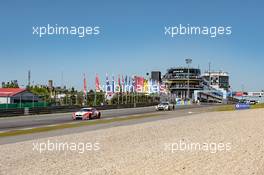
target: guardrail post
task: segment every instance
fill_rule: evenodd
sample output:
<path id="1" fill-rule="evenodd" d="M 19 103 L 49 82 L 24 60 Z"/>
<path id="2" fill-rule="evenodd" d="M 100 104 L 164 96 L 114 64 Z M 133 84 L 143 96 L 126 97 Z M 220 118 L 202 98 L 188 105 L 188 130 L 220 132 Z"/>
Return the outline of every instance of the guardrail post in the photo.
<path id="1" fill-rule="evenodd" d="M 24 109 L 24 115 L 29 115 L 29 109 L 30 108 L 26 107 Z"/>

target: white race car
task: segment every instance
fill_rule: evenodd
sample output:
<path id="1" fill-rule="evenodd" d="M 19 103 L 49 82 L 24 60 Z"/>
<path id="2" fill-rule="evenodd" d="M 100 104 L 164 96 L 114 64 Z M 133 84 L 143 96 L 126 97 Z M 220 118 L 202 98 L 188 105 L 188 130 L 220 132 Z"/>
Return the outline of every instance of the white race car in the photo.
<path id="1" fill-rule="evenodd" d="M 101 117 L 101 113 L 96 109 L 94 108 L 82 108 L 81 110 L 73 113 L 72 115 L 72 119 L 75 120 L 83 120 L 98 119 Z"/>
<path id="2" fill-rule="evenodd" d="M 173 110 L 174 106 L 173 108 L 173 104 L 171 104 L 168 102 L 163 102 L 161 103 L 156 106 L 156 108 L 157 112 L 159 110 Z"/>

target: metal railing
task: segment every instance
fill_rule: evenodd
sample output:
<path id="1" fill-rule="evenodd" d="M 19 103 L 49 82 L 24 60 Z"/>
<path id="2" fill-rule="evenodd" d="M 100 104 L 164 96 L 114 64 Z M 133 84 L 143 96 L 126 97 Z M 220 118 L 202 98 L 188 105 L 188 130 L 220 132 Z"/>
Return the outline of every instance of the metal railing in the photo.
<path id="1" fill-rule="evenodd" d="M 71 106 L 53 106 L 45 107 L 31 108 L 25 107 L 27 108 L 8 109 L 0 109 L 0 117 L 7 117 L 15 116 L 32 115 L 43 114 L 62 113 L 74 112 L 76 111 L 83 107 L 84 106 L 73 105 Z M 134 104 L 127 104 L 111 105 L 95 106 L 96 109 L 101 110 L 116 109 L 127 108 L 144 107 L 157 105 L 159 103 L 136 103 Z"/>

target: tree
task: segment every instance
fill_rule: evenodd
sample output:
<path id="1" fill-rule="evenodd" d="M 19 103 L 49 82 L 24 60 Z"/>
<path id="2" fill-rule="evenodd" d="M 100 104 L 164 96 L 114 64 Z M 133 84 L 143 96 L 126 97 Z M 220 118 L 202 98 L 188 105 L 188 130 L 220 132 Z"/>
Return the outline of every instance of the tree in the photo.
<path id="1" fill-rule="evenodd" d="M 49 101 L 50 99 L 50 93 L 47 87 L 29 86 L 31 87 L 27 87 L 27 90 L 32 93 L 38 96 L 43 98 L 45 101 Z"/>
<path id="2" fill-rule="evenodd" d="M 85 105 L 90 106 L 94 106 L 94 104 L 95 96 L 96 95 L 96 99 L 95 106 L 98 106 L 105 102 L 105 93 L 103 91 L 97 92 L 96 93 L 95 95 L 95 93 L 93 90 L 90 90 L 87 94 L 87 104 Z"/>
<path id="3" fill-rule="evenodd" d="M 2 82 L 2 88 L 19 88 L 18 81 L 16 80 L 12 80 L 11 82 L 7 82 L 6 84 L 6 82 Z"/>

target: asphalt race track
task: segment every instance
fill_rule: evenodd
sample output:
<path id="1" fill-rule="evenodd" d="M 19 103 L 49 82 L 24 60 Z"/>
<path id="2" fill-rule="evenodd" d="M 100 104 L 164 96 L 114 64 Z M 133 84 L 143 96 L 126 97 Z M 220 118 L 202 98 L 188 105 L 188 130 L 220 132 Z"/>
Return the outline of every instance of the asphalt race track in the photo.
<path id="1" fill-rule="evenodd" d="M 62 113 L 60 114 L 56 114 L 38 115 L 24 116 L 16 117 L 0 118 L 0 131 L 12 130 L 17 129 L 28 128 L 42 126 L 56 124 L 71 122 L 73 122 L 73 121 L 71 117 L 72 113 Z M 111 118 L 124 116 L 140 114 L 143 114 L 155 112 L 155 107 L 153 106 L 151 107 L 132 108 L 105 110 L 101 111 L 102 115 L 101 119 L 102 118 Z M 201 108 L 208 107 L 208 105 L 194 105 L 190 106 L 182 106 L 176 107 L 176 110 L 195 108 Z"/>
<path id="2" fill-rule="evenodd" d="M 202 113 L 210 111 L 218 105 L 194 105 L 192 106 L 184 106 L 178 107 L 173 111 L 165 111 L 157 112 L 158 116 L 129 120 L 124 121 L 107 123 L 103 124 L 90 125 L 89 127 L 80 127 L 68 128 L 44 132 L 13 136 L 11 137 L 4 137 L 0 139 L 0 145 L 36 139 L 58 136 L 71 134 L 84 132 L 91 131 L 113 127 L 125 126 L 155 121 L 160 120 L 164 120 L 177 117 L 186 117 L 190 115 Z M 0 119 L 1 130 L 0 132 L 4 132 L 10 130 L 19 130 L 24 128 L 27 129 L 31 127 L 29 126 L 35 127 L 47 125 L 57 123 L 57 124 L 62 123 L 73 122 L 70 113 L 62 114 L 38 115 L 32 116 L 28 116 L 5 118 Z M 143 108 L 133 108 L 121 109 L 109 110 L 101 111 L 103 116 L 101 120 L 104 120 L 108 118 L 120 117 L 132 115 L 151 114 L 155 113 L 155 107 L 145 107 Z M 75 122 L 83 122 L 79 120 Z"/>

